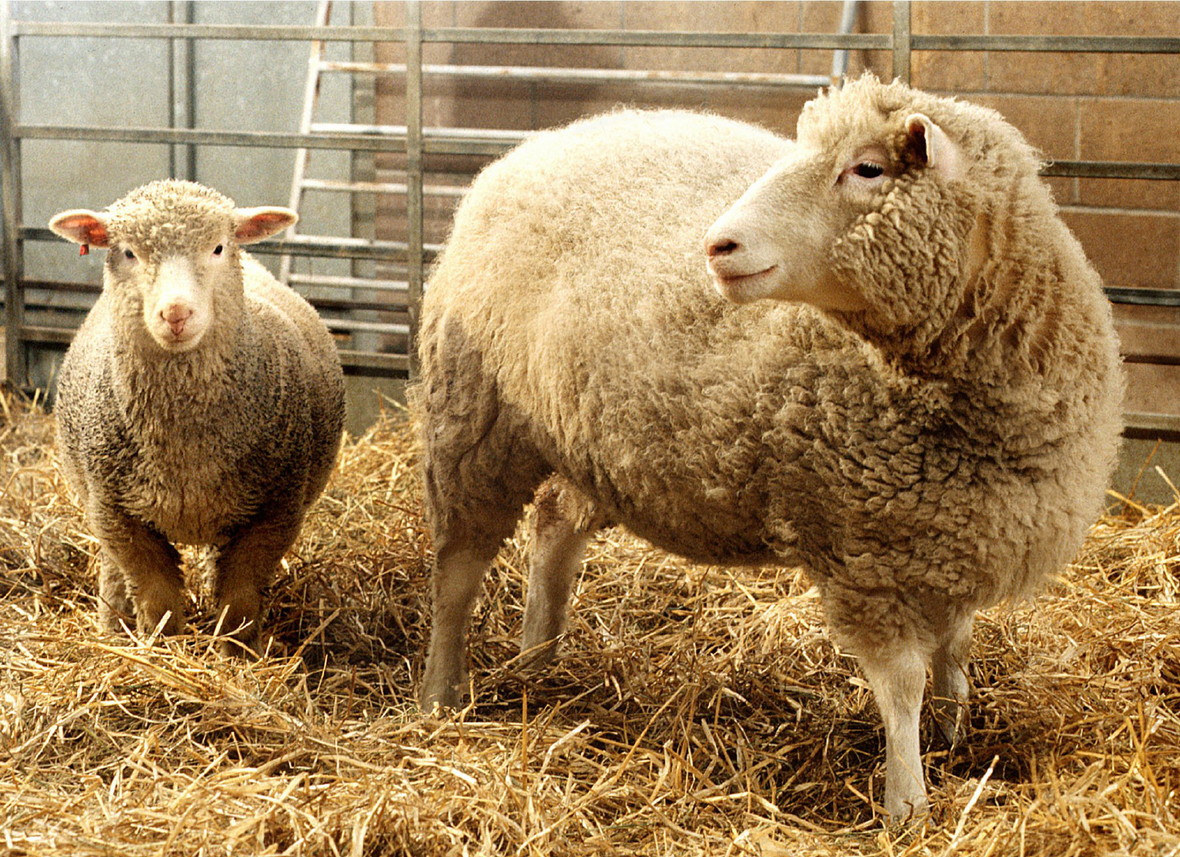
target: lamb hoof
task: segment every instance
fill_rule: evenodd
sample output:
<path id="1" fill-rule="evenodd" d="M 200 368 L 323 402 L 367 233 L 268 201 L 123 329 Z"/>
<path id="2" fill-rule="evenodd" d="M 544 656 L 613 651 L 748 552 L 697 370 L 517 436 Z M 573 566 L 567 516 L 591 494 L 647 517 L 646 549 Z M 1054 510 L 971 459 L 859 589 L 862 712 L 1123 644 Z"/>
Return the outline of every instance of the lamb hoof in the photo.
<path id="1" fill-rule="evenodd" d="M 965 704 L 952 699 L 934 698 L 932 702 L 934 721 L 939 733 L 949 748 L 953 748 L 957 746 L 964 733 L 967 720 L 967 708 Z"/>
<path id="2" fill-rule="evenodd" d="M 522 641 L 519 663 L 522 670 L 528 672 L 538 672 L 550 666 L 557 660 L 558 646 L 558 640 L 551 639 L 544 641 L 536 642 Z"/>

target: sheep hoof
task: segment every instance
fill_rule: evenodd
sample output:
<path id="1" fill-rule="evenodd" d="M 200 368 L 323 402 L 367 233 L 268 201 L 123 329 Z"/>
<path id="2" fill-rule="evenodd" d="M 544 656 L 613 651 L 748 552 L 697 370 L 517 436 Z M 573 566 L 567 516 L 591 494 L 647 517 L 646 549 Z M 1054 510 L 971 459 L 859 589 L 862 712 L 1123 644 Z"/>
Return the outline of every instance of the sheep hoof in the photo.
<path id="1" fill-rule="evenodd" d="M 964 734 L 967 720 L 967 708 L 965 704 L 956 700 L 937 697 L 931 700 L 933 711 L 934 722 L 947 747 L 952 749 L 957 747 Z"/>

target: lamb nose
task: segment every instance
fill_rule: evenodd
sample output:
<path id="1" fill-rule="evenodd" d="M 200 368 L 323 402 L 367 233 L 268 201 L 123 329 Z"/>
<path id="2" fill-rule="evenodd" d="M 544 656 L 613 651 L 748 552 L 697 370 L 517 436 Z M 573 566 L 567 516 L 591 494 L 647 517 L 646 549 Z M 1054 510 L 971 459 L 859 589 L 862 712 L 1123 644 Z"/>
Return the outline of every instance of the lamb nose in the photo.
<path id="1" fill-rule="evenodd" d="M 706 253 L 709 258 L 713 258 L 717 256 L 731 254 L 739 248 L 739 244 L 731 239 L 722 238 L 717 240 L 707 241 L 706 248 Z"/>
<path id="2" fill-rule="evenodd" d="M 188 318 L 192 316 L 193 312 L 191 308 L 185 307 L 178 305 L 172 305 L 160 313 L 162 319 L 168 324 L 174 335 L 179 335 L 182 331 Z"/>

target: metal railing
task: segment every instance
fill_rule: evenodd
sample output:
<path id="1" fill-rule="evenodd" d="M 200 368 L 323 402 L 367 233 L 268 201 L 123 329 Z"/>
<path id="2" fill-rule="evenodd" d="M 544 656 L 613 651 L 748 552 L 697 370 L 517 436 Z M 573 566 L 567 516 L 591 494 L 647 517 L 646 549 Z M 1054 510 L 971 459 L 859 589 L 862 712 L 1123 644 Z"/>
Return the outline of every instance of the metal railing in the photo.
<path id="1" fill-rule="evenodd" d="M 404 195 L 407 227 L 404 242 L 302 235 L 286 241 L 274 240 L 254 245 L 257 252 L 305 257 L 377 260 L 406 268 L 406 352 L 394 355 L 341 352 L 348 370 L 386 374 L 413 374 L 418 305 L 426 267 L 439 248 L 424 240 L 424 157 L 438 155 L 498 155 L 522 140 L 526 133 L 422 126 L 423 82 L 428 77 L 509 78 L 574 82 L 674 86 L 797 86 L 794 75 L 650 72 L 616 69 L 577 69 L 495 66 L 453 66 L 422 63 L 423 46 L 433 44 L 683 47 L 778 50 L 890 51 L 894 75 L 908 82 L 914 51 L 997 51 L 1180 54 L 1180 38 L 1149 36 L 928 35 L 912 32 L 909 1 L 894 2 L 891 33 L 730 33 L 639 30 L 423 27 L 418 0 L 407 1 L 404 27 L 169 24 L 54 23 L 12 20 L 9 0 L 0 0 L 0 190 L 3 199 L 3 232 L 7 383 L 19 386 L 26 382 L 26 350 L 29 345 L 67 342 L 70 330 L 33 327 L 24 324 L 23 244 L 53 238 L 49 230 L 23 223 L 20 180 L 21 142 L 28 140 L 98 141 L 186 146 L 231 146 L 349 150 L 353 152 L 396 152 L 406 156 L 406 178 L 388 190 Z M 339 128 L 319 124 L 311 133 L 228 131 L 211 129 L 27 124 L 21 121 L 16 71 L 22 39 L 68 37 L 104 39 L 169 39 L 191 45 L 194 40 L 247 40 L 351 42 L 397 42 L 406 48 L 406 63 L 370 70 L 405 77 L 406 111 L 405 125 Z M 1059 160 L 1045 168 L 1046 176 L 1174 181 L 1180 178 L 1180 164 Z M 1180 306 L 1176 291 L 1111 287 L 1112 302 Z M 1153 415 L 1132 415 L 1132 429 L 1180 436 L 1180 419 L 1160 421 Z M 1180 362 L 1180 358 L 1158 354 L 1159 362 Z M 357 70 L 339 62 L 336 71 Z"/>

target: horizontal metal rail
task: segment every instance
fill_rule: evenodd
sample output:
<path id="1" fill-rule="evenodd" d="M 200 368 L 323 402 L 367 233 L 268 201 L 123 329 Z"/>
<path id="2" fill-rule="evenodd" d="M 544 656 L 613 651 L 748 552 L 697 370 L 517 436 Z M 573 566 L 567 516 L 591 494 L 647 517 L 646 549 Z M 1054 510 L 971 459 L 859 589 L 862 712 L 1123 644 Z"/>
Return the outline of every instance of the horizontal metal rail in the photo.
<path id="1" fill-rule="evenodd" d="M 369 151 L 404 151 L 406 126 L 386 125 L 351 125 L 336 123 L 323 123 L 313 126 L 321 133 L 309 134 L 153 128 L 122 128 L 91 126 L 17 125 L 14 136 L 24 139 L 174 144 L 195 143 L 209 145 L 293 148 L 351 149 Z M 424 151 L 434 154 L 498 155 L 517 145 L 536 132 L 494 129 L 428 128 L 424 130 Z M 1172 180 L 1180 179 L 1180 164 L 1057 160 L 1045 166 L 1042 175 L 1065 177 Z"/>
<path id="2" fill-rule="evenodd" d="M 263 241 L 250 245 L 250 252 L 262 254 L 288 254 L 312 257 L 360 259 L 399 262 L 406 262 L 409 254 L 405 242 L 381 241 L 357 238 L 326 237 L 306 235 L 299 235 L 294 238 Z M 61 241 L 59 237 L 47 228 L 35 227 L 22 227 L 18 235 L 25 240 Z M 427 256 L 432 257 L 442 250 L 439 244 L 427 244 L 423 247 Z"/>
<path id="3" fill-rule="evenodd" d="M 496 44 L 648 46 L 655 47 L 708 47 L 721 48 L 890 50 L 893 37 L 889 34 L 772 33 L 763 34 L 634 30 L 576 30 L 533 28 L 424 28 L 419 31 L 422 42 Z M 369 42 L 405 42 L 408 33 L 407 28 L 340 26 L 156 24 L 115 24 L 15 21 L 11 30 L 18 37 L 177 38 L 231 40 Z"/>
<path id="4" fill-rule="evenodd" d="M 701 73 L 687 71 L 620 69 L 566 68 L 526 66 L 438 65 L 428 64 L 421 67 L 424 75 L 445 78 L 509 80 L 513 81 L 585 84 L 620 83 L 629 84 L 666 84 L 712 86 L 825 86 L 833 82 L 829 75 L 739 72 Z M 324 72 L 361 73 L 388 76 L 398 76 L 406 74 L 405 64 L 324 61 L 319 65 Z"/>
<path id="5" fill-rule="evenodd" d="M 893 34 L 771 33 L 724 33 L 671 31 L 567 30 L 527 28 L 424 28 L 420 31 L 423 42 L 482 44 L 578 45 L 790 49 L 892 50 Z M 143 38 L 282 41 L 403 42 L 407 35 L 404 27 L 257 25 L 153 24 L 13 21 L 12 33 L 19 37 Z M 943 35 L 911 34 L 912 51 L 1008 51 L 1098 53 L 1180 53 L 1180 38 L 1153 36 Z"/>

